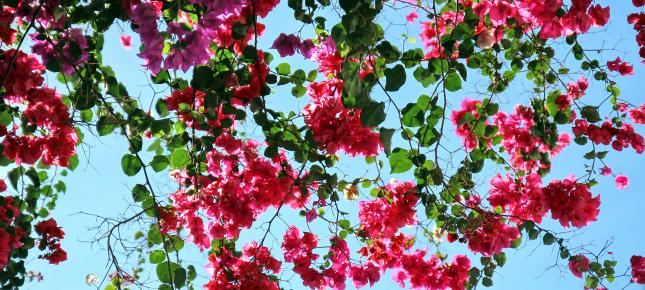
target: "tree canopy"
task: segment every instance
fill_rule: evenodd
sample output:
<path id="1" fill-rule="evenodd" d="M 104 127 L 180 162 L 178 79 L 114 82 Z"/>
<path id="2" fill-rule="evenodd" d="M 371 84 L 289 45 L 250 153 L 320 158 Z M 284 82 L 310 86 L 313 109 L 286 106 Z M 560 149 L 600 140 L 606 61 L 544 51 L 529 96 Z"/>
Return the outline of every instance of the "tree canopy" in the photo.
<path id="1" fill-rule="evenodd" d="M 611 20 L 633 24 L 632 46 L 645 64 L 645 0 L 633 0 L 629 9 L 615 9 L 615 3 L 586 0 L 338 0 L 287 0 L 289 27 L 269 26 L 263 21 L 275 12 L 280 0 L 4 0 L 0 5 L 0 193 L 0 287 L 14 290 L 42 277 L 29 266 L 33 256 L 55 265 L 66 262 L 69 249 L 63 247 L 65 224 L 51 217 L 60 195 L 75 188 L 65 177 L 78 173 L 80 148 L 89 141 L 116 135 L 128 148 L 116 162 L 131 182 L 131 209 L 113 209 L 118 218 L 106 218 L 99 240 L 105 245 L 109 268 L 100 284 L 98 276 L 88 275 L 87 282 L 107 290 L 143 288 L 161 289 L 337 289 L 368 287 L 389 278 L 403 287 L 424 289 L 471 289 L 494 286 L 494 273 L 506 263 L 508 250 L 529 244 L 555 248 L 554 256 L 585 289 L 620 289 L 645 282 L 645 252 L 631 254 L 628 261 L 614 259 L 610 242 L 598 250 L 570 244 L 570 234 L 598 220 L 602 200 L 613 198 L 594 190 L 600 182 L 614 183 L 617 190 L 630 186 L 622 165 L 606 162 L 608 154 L 644 153 L 645 106 L 640 99 L 621 96 L 621 80 L 635 75 L 635 65 L 623 60 L 614 50 L 588 46 L 587 34 L 600 32 Z M 136 96 L 104 58 L 106 43 L 117 42 L 139 56 L 154 94 Z M 201 263 L 187 262 L 185 253 L 190 246 L 206 254 Z M 163 174 L 175 186 L 173 191 L 163 190 L 152 177 Z M 569 164 L 567 177 L 551 173 L 557 163 Z M 266 46 L 261 39 L 267 31 L 283 32 Z M 578 154 L 559 160 L 558 155 L 573 146 Z M 139 256 L 134 265 L 122 256 L 125 251 Z M 137 226 L 131 237 L 121 235 L 121 228 Z M 240 238 L 242 233 L 259 229 L 248 242 Z M 113 30 L 121 31 L 120 40 L 105 37 Z M 420 32 L 410 36 L 397 27 Z M 126 247 L 123 240 L 130 239 L 137 247 Z"/>

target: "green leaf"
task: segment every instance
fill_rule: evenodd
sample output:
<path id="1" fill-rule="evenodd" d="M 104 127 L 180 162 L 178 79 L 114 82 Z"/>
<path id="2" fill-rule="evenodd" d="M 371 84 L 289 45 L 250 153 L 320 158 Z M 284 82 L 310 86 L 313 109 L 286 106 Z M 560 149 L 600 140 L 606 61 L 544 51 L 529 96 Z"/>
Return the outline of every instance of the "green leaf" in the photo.
<path id="1" fill-rule="evenodd" d="M 445 87 L 448 91 L 452 92 L 456 92 L 462 88 L 462 82 L 461 78 L 457 73 L 453 72 L 447 75 L 445 81 Z"/>
<path id="2" fill-rule="evenodd" d="M 164 155 L 158 155 L 154 156 L 150 164 L 154 171 L 156 172 L 160 172 L 166 169 L 170 163 L 169 159 Z"/>
<path id="3" fill-rule="evenodd" d="M 400 58 L 401 54 L 401 52 L 389 42 L 388 41 L 384 41 L 375 47 L 379 54 L 387 61 L 385 62 L 390 63 L 396 61 Z"/>
<path id="4" fill-rule="evenodd" d="M 409 159 L 409 155 L 407 150 L 400 148 L 395 148 L 390 155 L 389 160 L 391 169 L 391 173 L 403 173 L 411 169 L 413 165 L 412 161 Z"/>
<path id="5" fill-rule="evenodd" d="M 122 169 L 125 174 L 129 176 L 134 176 L 141 170 L 142 166 L 138 159 L 135 155 L 131 154 L 127 154 L 122 157 L 121 162 Z"/>
<path id="6" fill-rule="evenodd" d="M 385 119 L 386 115 L 385 114 L 385 104 L 382 102 L 372 102 L 365 108 L 361 111 L 360 118 L 362 122 L 365 127 L 375 127 L 382 123 Z"/>
<path id="7" fill-rule="evenodd" d="M 181 267 L 179 268 L 177 268 L 174 273 L 174 278 L 173 280 L 175 287 L 180 288 L 184 287 L 185 286 L 187 273 L 185 269 Z"/>
<path id="8" fill-rule="evenodd" d="M 280 63 L 276 68 L 277 72 L 282 75 L 289 75 L 291 70 L 290 64 L 288 63 Z"/>
<path id="9" fill-rule="evenodd" d="M 186 149 L 182 148 L 177 148 L 179 149 L 174 150 L 172 154 L 170 159 L 170 163 L 173 168 L 180 169 L 185 169 L 191 161 L 190 155 L 188 151 Z"/>
<path id="10" fill-rule="evenodd" d="M 405 83 L 406 79 L 406 74 L 403 65 L 399 64 L 391 68 L 386 68 L 384 72 L 386 79 L 385 91 L 397 91 Z"/>
<path id="11" fill-rule="evenodd" d="M 109 134 L 113 132 L 116 126 L 112 120 L 113 118 L 106 116 L 100 116 L 96 124 L 97 130 L 99 136 L 104 136 Z"/>
<path id="12" fill-rule="evenodd" d="M 402 117 L 401 121 L 403 125 L 410 127 L 417 127 L 422 125 L 424 121 L 424 113 L 422 108 L 415 103 L 410 103 L 401 111 Z"/>
<path id="13" fill-rule="evenodd" d="M 165 252 L 161 250 L 155 250 L 149 254 L 149 260 L 151 264 L 159 264 L 165 261 L 166 257 Z"/>
<path id="14" fill-rule="evenodd" d="M 379 131 L 380 135 L 380 139 L 384 147 L 384 151 L 388 156 L 391 152 L 391 149 L 392 137 L 395 131 L 394 129 L 382 128 L 381 127 Z"/>
<path id="15" fill-rule="evenodd" d="M 557 113 L 559 110 L 559 106 L 556 102 L 556 100 L 561 94 L 559 90 L 550 93 L 547 97 L 546 104 L 547 110 L 550 116 L 554 117 Z"/>
<path id="16" fill-rule="evenodd" d="M 550 233 L 546 233 L 543 237 L 543 243 L 546 245 L 550 245 L 554 243 L 555 239 L 555 237 Z"/>
<path id="17" fill-rule="evenodd" d="M 595 123 L 602 120 L 598 111 L 597 107 L 593 106 L 584 106 L 581 110 L 581 114 L 583 118 L 592 123 Z"/>
<path id="18" fill-rule="evenodd" d="M 158 277 L 161 282 L 166 283 L 170 283 L 174 280 L 175 272 L 178 269 L 182 267 L 174 262 L 170 262 L 166 261 L 157 265 L 156 270 L 157 277 Z"/>
<path id="19" fill-rule="evenodd" d="M 150 192 L 148 190 L 145 186 L 141 184 L 138 184 L 133 187 L 132 192 L 132 196 L 134 201 L 136 202 L 140 202 L 144 200 L 148 197 L 150 196 Z"/>

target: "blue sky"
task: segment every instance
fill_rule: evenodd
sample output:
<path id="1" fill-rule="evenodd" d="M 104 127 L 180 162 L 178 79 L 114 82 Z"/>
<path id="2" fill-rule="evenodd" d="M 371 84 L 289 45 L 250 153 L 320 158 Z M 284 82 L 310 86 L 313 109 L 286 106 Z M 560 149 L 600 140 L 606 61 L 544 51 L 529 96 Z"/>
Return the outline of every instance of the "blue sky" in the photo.
<path id="1" fill-rule="evenodd" d="M 46 279 L 40 283 L 30 283 L 24 289 L 94 289 L 84 283 L 86 274 L 93 273 L 101 276 L 105 273 L 108 260 L 104 242 L 90 243 L 98 232 L 94 229 L 101 221 L 88 214 L 117 218 L 123 213 L 131 212 L 130 187 L 144 179 L 141 175 L 131 178 L 124 175 L 120 167 L 120 158 L 127 150 L 125 139 L 115 135 L 99 138 L 86 134 L 85 144 L 78 148 L 81 164 L 77 170 L 64 179 L 69 191 L 60 197 L 53 215 L 64 228 L 67 234 L 62 246 L 69 252 L 69 260 L 57 267 L 48 265 L 32 257 L 28 269 L 42 272 Z M 599 177 L 600 185 L 593 188 L 593 194 L 601 194 L 601 211 L 597 222 L 567 235 L 573 237 L 569 244 L 574 247 L 583 245 L 596 250 L 607 241 L 612 241 L 613 258 L 619 260 L 618 271 L 624 271 L 632 254 L 645 255 L 643 224 L 641 220 L 645 202 L 645 158 L 630 149 L 623 152 L 611 152 L 605 161 L 617 172 L 630 176 L 631 184 L 627 190 L 616 190 L 612 177 Z M 583 280 L 575 278 L 564 267 L 552 267 L 557 261 L 561 266 L 566 264 L 557 258 L 558 250 L 533 241 L 524 244 L 519 250 L 507 250 L 508 260 L 506 265 L 495 273 L 493 289 L 583 289 Z M 635 10 L 629 1 L 611 1 L 612 16 L 606 29 L 595 31 L 582 38 L 589 48 L 616 48 L 605 52 L 601 61 L 613 60 L 617 55 L 635 65 L 635 76 L 617 78 L 623 97 L 636 105 L 645 102 L 641 78 L 645 77 L 634 40 L 635 33 L 625 20 L 627 14 Z M 138 97 L 147 105 L 152 99 L 153 92 L 146 80 L 146 75 L 134 50 L 125 50 L 119 43 L 119 31 L 113 29 L 107 35 L 103 63 L 111 65 L 132 96 Z M 267 25 L 266 35 L 260 39 L 260 48 L 267 48 L 280 32 L 295 33 L 300 27 L 292 18 L 292 13 L 285 2 L 264 21 Z M 573 144 L 555 159 L 553 172 L 545 181 L 563 178 L 572 173 L 582 175 L 584 171 L 582 155 L 591 149 Z M 404 43 L 407 38 L 404 34 L 417 38 L 417 43 L 406 42 L 405 47 L 419 46 L 417 25 L 405 25 L 407 11 L 391 12 L 380 20 L 387 25 L 386 33 L 393 43 Z M 298 111 L 307 102 L 306 97 L 294 101 L 287 87 L 278 87 L 268 100 L 272 107 Z M 529 96 L 526 91 L 532 84 L 516 80 L 517 85 L 500 96 L 504 110 L 517 103 L 528 104 Z M 454 108 L 464 96 L 477 97 L 476 90 L 486 83 L 470 70 L 469 80 L 463 91 L 448 95 Z M 428 92 L 415 84 L 411 75 L 405 87 L 393 95 L 399 105 L 416 100 L 419 94 Z M 362 159 L 345 157 L 339 166 L 340 170 L 352 177 L 370 173 Z M 193 248 L 182 252 L 182 259 L 195 265 L 203 279 L 206 256 Z M 177 189 L 164 172 L 153 176 L 153 181 L 158 193 L 168 193 Z M 593 104 L 605 96 L 602 85 L 592 81 L 588 94 L 583 101 Z M 487 181 L 493 173 L 502 169 L 487 163 L 488 169 L 476 176 L 483 183 L 480 187 L 483 193 L 487 187 Z M 386 273 L 373 289 L 392 289 L 397 287 Z M 441 250 L 452 255 L 466 252 L 462 245 L 442 245 Z M 284 211 L 283 219 L 304 227 L 304 220 L 292 212 Z M 241 241 L 249 241 L 261 234 L 261 229 L 252 229 L 242 234 Z M 250 122 L 242 126 L 254 137 L 262 132 Z M 312 68 L 312 64 L 297 57 L 290 66 Z M 282 223 L 274 228 L 275 235 L 281 238 L 287 223 Z M 546 221 L 545 226 L 556 231 L 564 231 L 557 223 Z M 356 203 L 344 202 L 343 207 L 351 213 L 355 211 Z M 610 289 L 622 289 L 626 280 L 622 279 L 611 285 Z M 326 231 L 325 225 L 314 223 L 310 226 L 315 231 Z M 279 253 L 279 241 L 273 239 L 268 245 Z M 138 229 L 136 224 L 123 232 L 127 235 Z M 126 31 L 133 36 L 133 46 L 138 48 L 138 36 Z M 446 144 L 456 145 L 458 141 L 453 135 Z M 394 127 L 394 121 L 389 117 L 384 126 Z M 286 288 L 301 289 L 294 277 L 294 283 Z M 305 28 L 302 36 L 311 37 L 312 31 Z M 396 179 L 405 180 L 410 175 L 396 175 Z M 262 226 L 261 218 L 253 227 Z M 385 97 L 376 93 L 373 97 L 378 99 Z M 478 258 L 473 258 L 473 263 L 478 266 Z M 49 81 L 52 85 L 56 79 L 50 77 Z M 292 275 L 286 272 L 284 280 Z M 627 289 L 645 289 L 633 286 Z M 641 126 L 636 130 L 645 133 Z M 390 116 L 395 112 L 389 107 Z M 272 65 L 280 63 L 277 58 Z"/>

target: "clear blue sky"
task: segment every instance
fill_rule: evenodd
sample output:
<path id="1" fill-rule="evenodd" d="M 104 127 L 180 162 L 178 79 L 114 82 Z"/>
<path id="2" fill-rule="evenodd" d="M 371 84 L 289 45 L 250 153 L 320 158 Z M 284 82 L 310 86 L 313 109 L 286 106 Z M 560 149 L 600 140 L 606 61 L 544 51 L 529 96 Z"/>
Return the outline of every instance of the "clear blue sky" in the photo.
<path id="1" fill-rule="evenodd" d="M 89 243 L 97 233 L 93 228 L 100 222 L 92 217 L 78 212 L 84 212 L 107 217 L 117 217 L 128 210 L 131 186 L 143 179 L 141 175 L 129 179 L 122 172 L 120 166 L 121 155 L 128 150 L 124 139 L 118 136 L 103 137 L 99 139 L 87 134 L 84 146 L 78 148 L 81 164 L 78 169 L 65 179 L 68 191 L 65 195 L 61 195 L 53 215 L 64 228 L 67 234 L 62 246 L 69 252 L 69 259 L 58 267 L 48 265 L 34 258 L 29 263 L 29 269 L 42 272 L 46 279 L 42 282 L 28 284 L 25 289 L 56 289 L 69 290 L 94 288 L 85 284 L 85 274 L 94 273 L 101 276 L 106 272 L 107 258 L 104 241 L 95 244 Z M 645 202 L 645 158 L 629 149 L 621 153 L 611 152 L 606 160 L 616 173 L 624 173 L 630 177 L 631 183 L 628 189 L 620 191 L 615 188 L 613 178 L 599 177 L 601 184 L 593 188 L 594 194 L 601 194 L 602 205 L 598 221 L 572 234 L 571 247 L 589 243 L 594 250 L 609 240 L 613 241 L 613 257 L 619 261 L 618 271 L 624 271 L 632 254 L 645 255 L 643 224 L 641 220 Z M 548 269 L 557 262 L 564 265 L 557 257 L 557 248 L 542 246 L 537 242 L 528 242 L 518 251 L 509 249 L 507 264 L 495 273 L 493 289 L 583 289 L 583 281 L 574 277 L 563 267 Z M 637 105 L 645 102 L 642 86 L 645 74 L 638 58 L 634 32 L 625 20 L 627 13 L 635 10 L 629 1 L 611 1 L 612 16 L 606 30 L 596 30 L 583 38 L 588 48 L 617 48 L 606 52 L 603 61 L 612 60 L 617 56 L 634 63 L 636 76 L 617 78 L 624 97 Z M 138 96 L 147 103 L 151 100 L 153 92 L 147 84 L 146 77 L 134 50 L 125 50 L 119 43 L 119 32 L 114 29 L 107 36 L 103 62 L 112 66 L 120 80 L 125 83 L 131 95 Z M 292 18 L 292 13 L 284 0 L 265 22 L 267 26 L 266 35 L 260 40 L 260 47 L 267 48 L 280 32 L 295 33 L 300 27 Z M 582 154 L 590 150 L 590 146 L 582 147 L 573 144 L 555 159 L 553 172 L 545 181 L 562 178 L 571 173 L 581 176 L 584 172 Z M 393 22 L 386 31 L 393 43 L 404 41 L 403 32 L 418 39 L 416 44 L 406 42 L 406 47 L 419 46 L 417 26 L 404 25 L 406 12 L 389 13 L 383 23 Z M 298 111 L 307 101 L 305 97 L 294 102 L 288 87 L 280 87 L 269 99 L 271 106 Z M 528 94 L 524 92 L 532 85 L 518 80 L 517 85 L 500 96 L 507 103 L 501 107 L 505 110 L 517 102 L 528 104 Z M 452 106 L 458 106 L 461 98 L 465 96 L 477 97 L 474 90 L 486 84 L 471 71 L 469 81 L 464 90 L 450 95 Z M 429 93 L 413 83 L 411 74 L 407 85 L 394 95 L 400 105 L 414 100 L 422 93 Z M 200 275 L 205 275 L 206 254 L 193 249 L 182 252 L 182 259 L 195 265 Z M 352 177 L 364 175 L 366 168 L 361 158 L 353 159 L 346 157 L 339 167 Z M 172 192 L 177 187 L 162 173 L 153 177 L 157 192 L 164 193 Z M 602 84 L 592 82 L 590 90 L 583 101 L 593 104 L 604 96 Z M 489 169 L 476 177 L 483 181 L 479 191 L 485 191 L 488 179 L 497 168 L 487 163 Z M 389 278 L 388 272 L 373 289 L 392 289 L 397 287 Z M 442 245 L 442 250 L 451 254 L 466 253 L 464 246 Z M 304 221 L 296 213 L 284 211 L 284 219 L 304 226 Z M 247 241 L 261 233 L 257 229 L 243 233 L 242 240 Z M 297 58 L 290 66 L 312 68 L 311 64 Z M 254 136 L 262 132 L 250 123 L 244 126 Z M 274 230 L 275 236 L 282 237 L 285 226 L 280 223 Z M 622 289 L 626 280 L 618 280 L 609 289 Z M 558 224 L 547 221 L 546 226 L 557 231 L 562 230 Z M 314 223 L 311 228 L 316 231 L 327 230 L 323 224 Z M 270 241 L 279 258 L 279 241 Z M 133 33 L 133 47 L 138 47 L 138 37 Z M 303 36 L 311 37 L 312 31 L 305 29 Z M 355 208 L 356 204 L 347 203 L 345 208 Z M 388 119 L 386 126 L 393 127 L 393 120 Z M 454 146 L 458 139 L 448 136 Z M 298 283 L 294 281 L 292 288 L 299 290 Z M 645 133 L 642 127 L 637 127 L 640 134 Z M 410 176 L 393 176 L 402 180 Z M 630 289 L 644 289 L 633 285 Z M 286 273 L 283 279 L 289 278 L 290 273 Z M 374 98 L 384 98 L 377 93 Z M 478 259 L 473 259 L 474 264 L 478 265 Z M 50 78 L 51 85 L 56 78 Z M 600 1 L 606 5 L 610 1 Z"/>

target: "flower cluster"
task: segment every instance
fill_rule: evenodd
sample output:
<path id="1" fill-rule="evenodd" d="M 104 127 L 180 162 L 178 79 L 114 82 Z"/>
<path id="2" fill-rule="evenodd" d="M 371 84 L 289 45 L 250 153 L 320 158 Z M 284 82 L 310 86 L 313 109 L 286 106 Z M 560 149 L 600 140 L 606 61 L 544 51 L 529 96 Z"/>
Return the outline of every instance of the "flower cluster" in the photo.
<path id="1" fill-rule="evenodd" d="M 210 281 L 204 285 L 204 289 L 210 290 L 221 289 L 263 289 L 276 290 L 280 289 L 276 281 L 272 280 L 267 273 L 274 274 L 279 274 L 281 270 L 281 262 L 271 256 L 268 248 L 264 246 L 258 246 L 256 242 L 248 243 L 243 249 L 240 257 L 226 248 L 220 248 L 217 254 L 213 254 L 209 255 L 209 263 L 207 266 L 207 270 L 211 276 Z"/>
<path id="2" fill-rule="evenodd" d="M 610 121 L 605 121 L 600 127 L 594 124 L 590 124 L 586 121 L 581 119 L 575 120 L 575 126 L 573 127 L 573 131 L 576 136 L 587 136 L 593 143 L 607 145 L 611 144 L 613 149 L 617 151 L 621 151 L 625 148 L 632 147 L 638 154 L 645 152 L 645 140 L 642 135 L 636 133 L 633 127 L 628 124 L 624 124 L 620 127 L 616 126 Z"/>
<path id="3" fill-rule="evenodd" d="M 632 282 L 638 284 L 645 284 L 645 257 L 635 255 L 630 258 L 631 268 Z"/>
<path id="4" fill-rule="evenodd" d="M 20 240 L 25 236 L 25 232 L 19 227 L 14 224 L 17 218 L 19 218 L 21 214 L 20 210 L 16 207 L 15 202 L 13 197 L 8 196 L 4 197 L 0 197 L 0 269 L 4 268 L 8 263 L 12 251 L 20 248 L 24 245 Z"/>
<path id="5" fill-rule="evenodd" d="M 68 166 L 70 157 L 75 154 L 75 146 L 78 140 L 77 133 L 69 121 L 70 117 L 67 106 L 62 102 L 61 96 L 57 94 L 55 90 L 42 86 L 44 69 L 42 65 L 35 58 L 20 51 L 10 50 L 0 54 L 0 59 L 9 59 L 16 52 L 16 60 L 8 75 L 4 88 L 8 96 L 4 98 L 14 104 L 26 103 L 24 114 L 27 123 L 47 130 L 48 134 L 37 136 L 30 134 L 21 135 L 18 131 L 18 127 L 14 126 L 10 131 L 2 130 L 0 137 L 4 136 L 3 144 L 4 148 L 3 154 L 10 159 L 15 160 L 18 164 L 22 163 L 33 164 L 41 158 L 46 165 Z M 4 74 L 8 67 L 3 61 L 0 65 L 0 73 Z"/>
<path id="6" fill-rule="evenodd" d="M 281 33 L 275 40 L 271 48 L 277 50 L 281 57 L 290 56 L 294 55 L 297 50 L 306 58 L 311 58 L 311 57 L 315 50 L 315 46 L 312 40 L 308 39 L 303 41 L 300 40 L 300 38 L 292 34 L 288 35 Z"/>
<path id="7" fill-rule="evenodd" d="M 592 197 L 588 184 L 578 183 L 573 175 L 561 181 L 553 181 L 543 189 L 544 194 L 552 214 L 552 218 L 559 220 L 561 225 L 565 227 L 574 226 L 579 228 L 585 226 L 591 222 L 596 220 L 599 212 L 600 200 L 600 196 Z"/>
<path id="8" fill-rule="evenodd" d="M 550 168 L 550 163 L 546 163 L 541 159 L 535 160 L 525 157 L 532 154 L 537 155 L 547 154 L 554 156 L 570 143 L 570 136 L 565 133 L 560 134 L 554 147 L 552 147 L 539 137 L 532 133 L 532 129 L 535 125 L 534 117 L 534 113 L 532 109 L 521 105 L 517 105 L 513 114 L 507 114 L 503 112 L 499 112 L 495 115 L 493 123 L 499 128 L 499 135 L 503 138 L 502 145 L 506 151 L 510 156 L 510 164 L 517 169 L 532 172 L 538 169 L 545 168 Z"/>
<path id="9" fill-rule="evenodd" d="M 6 45 L 11 45 L 16 39 L 16 34 L 18 32 L 10 27 L 14 19 L 15 13 L 14 9 L 10 7 L 6 7 L 2 6 L 0 10 L 0 43 L 4 43 Z"/>
<path id="10" fill-rule="evenodd" d="M 38 257 L 40 258 L 48 260 L 50 264 L 58 264 L 63 261 L 67 260 L 67 253 L 61 247 L 60 243 L 66 233 L 59 227 L 54 219 L 50 218 L 50 219 L 42 221 L 35 225 L 35 232 L 41 236 L 39 247 L 39 249 L 43 250 L 47 249 L 49 251 L 45 254 Z"/>
<path id="11" fill-rule="evenodd" d="M 636 13 L 629 14 L 627 18 L 629 24 L 633 24 L 634 31 L 637 31 L 636 41 L 640 49 L 639 53 L 641 58 L 645 59 L 645 13 L 641 12 Z M 639 0 L 635 0 L 637 1 L 632 1 L 633 5 L 638 8 L 645 6 L 645 2 Z"/>
<path id="12" fill-rule="evenodd" d="M 382 190 L 383 196 L 370 201 L 363 201 L 359 202 L 359 210 L 358 217 L 361 225 L 361 229 L 367 237 L 374 239 L 383 238 L 390 238 L 404 226 L 409 225 L 414 225 L 416 221 L 416 212 L 414 208 L 418 201 L 415 184 L 411 182 L 402 182 L 398 183 L 390 183 Z"/>
<path id="13" fill-rule="evenodd" d="M 441 264 L 439 259 L 432 255 L 427 262 L 424 258 L 426 251 L 417 250 L 414 254 L 404 256 L 401 260 L 401 270 L 395 273 L 393 278 L 401 287 L 405 287 L 405 280 L 409 280 L 412 288 L 437 289 L 447 289 L 460 290 L 464 289 L 464 285 L 468 278 L 468 272 L 470 269 L 470 261 L 465 255 L 456 255 L 451 263 Z"/>
<path id="14" fill-rule="evenodd" d="M 516 222 L 521 222 L 525 220 L 529 220 L 541 224 L 541 220 L 548 210 L 547 202 L 543 193 L 541 178 L 538 174 L 533 173 L 527 176 L 520 177 L 516 180 L 512 179 L 508 173 L 504 178 L 499 174 L 492 178 L 490 182 L 490 195 L 488 198 L 490 205 L 494 207 L 500 206 L 504 211 L 509 213 L 512 217 L 511 219 Z"/>
<path id="15" fill-rule="evenodd" d="M 451 114 L 450 119 L 455 127 L 455 134 L 460 137 L 463 141 L 466 149 L 470 150 L 474 149 L 478 147 L 478 140 L 477 136 L 473 132 L 473 128 L 472 127 L 465 117 L 468 113 L 470 119 L 477 120 L 481 117 L 480 116 L 477 109 L 482 106 L 482 102 L 478 100 L 474 100 L 467 97 L 462 101 L 460 110 L 454 110 Z"/>
<path id="16" fill-rule="evenodd" d="M 72 28 L 74 29 L 69 29 L 60 34 L 57 42 L 48 39 L 40 40 L 42 35 L 38 34 L 31 35 L 33 43 L 32 48 L 33 53 L 40 55 L 42 62 L 47 64 L 52 61 L 58 61 L 62 66 L 60 71 L 66 75 L 70 75 L 74 73 L 76 67 L 88 60 L 88 55 L 87 51 L 88 45 L 87 41 L 80 28 Z"/>
<path id="17" fill-rule="evenodd" d="M 586 256 L 582 255 L 578 255 L 570 258 L 569 262 L 568 267 L 574 276 L 581 278 L 583 273 L 589 270 L 590 261 L 589 260 Z"/>
<path id="18" fill-rule="evenodd" d="M 338 79 L 330 79 L 319 82 L 315 82 L 310 84 L 307 90 L 312 102 L 304 106 L 303 111 L 303 115 L 306 123 L 312 131 L 314 140 L 318 143 L 320 148 L 327 151 L 327 153 L 333 154 L 341 150 L 353 156 L 359 155 L 366 156 L 373 156 L 377 155 L 380 147 L 382 147 L 379 134 L 370 128 L 363 125 L 360 117 L 361 109 L 348 109 L 344 107 L 341 97 L 341 93 L 344 83 Z"/>
<path id="19" fill-rule="evenodd" d="M 644 104 L 639 107 L 633 109 L 629 111 L 629 115 L 632 121 L 637 124 L 645 124 L 645 104 Z"/>
<path id="20" fill-rule="evenodd" d="M 184 226 L 189 232 L 188 238 L 202 249 L 209 248 L 212 239 L 229 238 L 238 238 L 241 229 L 250 227 L 257 217 L 271 207 L 279 207 L 285 204 L 295 208 L 301 208 L 307 202 L 308 192 L 302 190 L 298 184 L 299 173 L 291 167 L 282 153 L 271 159 L 261 158 L 257 151 L 260 144 L 256 142 L 239 140 L 227 133 L 223 133 L 216 139 L 215 148 L 207 154 L 207 175 L 196 178 L 181 177 L 179 182 L 189 188 L 180 190 L 170 196 L 176 216 L 169 216 L 168 219 L 177 218 L 177 223 L 171 220 L 167 224 L 171 225 L 176 224 Z M 210 221 L 206 226 L 199 214 L 200 212 L 207 216 Z"/>
<path id="21" fill-rule="evenodd" d="M 495 28 L 507 25 L 507 19 L 510 17 L 514 18 L 519 25 L 523 25 L 535 28 L 541 28 L 540 37 L 545 38 L 557 38 L 566 35 L 586 33 L 592 26 L 603 26 L 607 24 L 610 14 L 610 8 L 597 5 L 591 6 L 591 0 L 573 0 L 572 4 L 567 12 L 558 17 L 558 10 L 563 7 L 563 0 L 532 1 L 528 0 L 516 1 L 501 0 L 497 1 L 483 1 L 473 5 L 473 9 L 477 15 L 481 16 L 481 22 L 483 22 L 484 16 L 489 16 L 492 24 Z"/>
<path id="22" fill-rule="evenodd" d="M 452 11 L 447 11 L 439 15 L 433 20 L 421 23 L 421 32 L 420 37 L 426 49 L 430 46 L 431 50 L 426 53 L 425 58 L 431 58 L 444 57 L 444 48 L 439 41 L 440 37 L 443 35 L 458 23 L 462 22 L 464 15 L 463 11 L 459 11 L 456 13 Z M 448 57 L 456 56 L 456 51 L 454 54 Z"/>
<path id="23" fill-rule="evenodd" d="M 607 66 L 608 70 L 615 72 L 619 72 L 622 76 L 629 75 L 634 75 L 633 66 L 627 62 L 623 61 L 618 57 L 615 60 L 607 62 Z"/>
<path id="24" fill-rule="evenodd" d="M 151 1 L 149 2 L 136 3 L 132 2 L 130 10 L 132 17 L 132 22 L 138 26 L 134 31 L 138 33 L 142 44 L 144 48 L 139 55 L 144 61 L 144 65 L 154 74 L 156 74 L 161 70 L 162 54 L 164 43 L 164 39 L 159 30 L 157 23 L 157 19 L 161 14 L 161 10 L 163 3 L 160 1 Z"/>
<path id="25" fill-rule="evenodd" d="M 469 222 L 470 228 L 463 231 L 464 237 L 467 241 L 469 250 L 479 253 L 485 256 L 491 256 L 511 246 L 511 242 L 521 237 L 517 227 L 512 226 L 505 223 L 500 216 L 495 215 L 488 213 L 481 213 L 478 217 L 470 219 Z"/>

